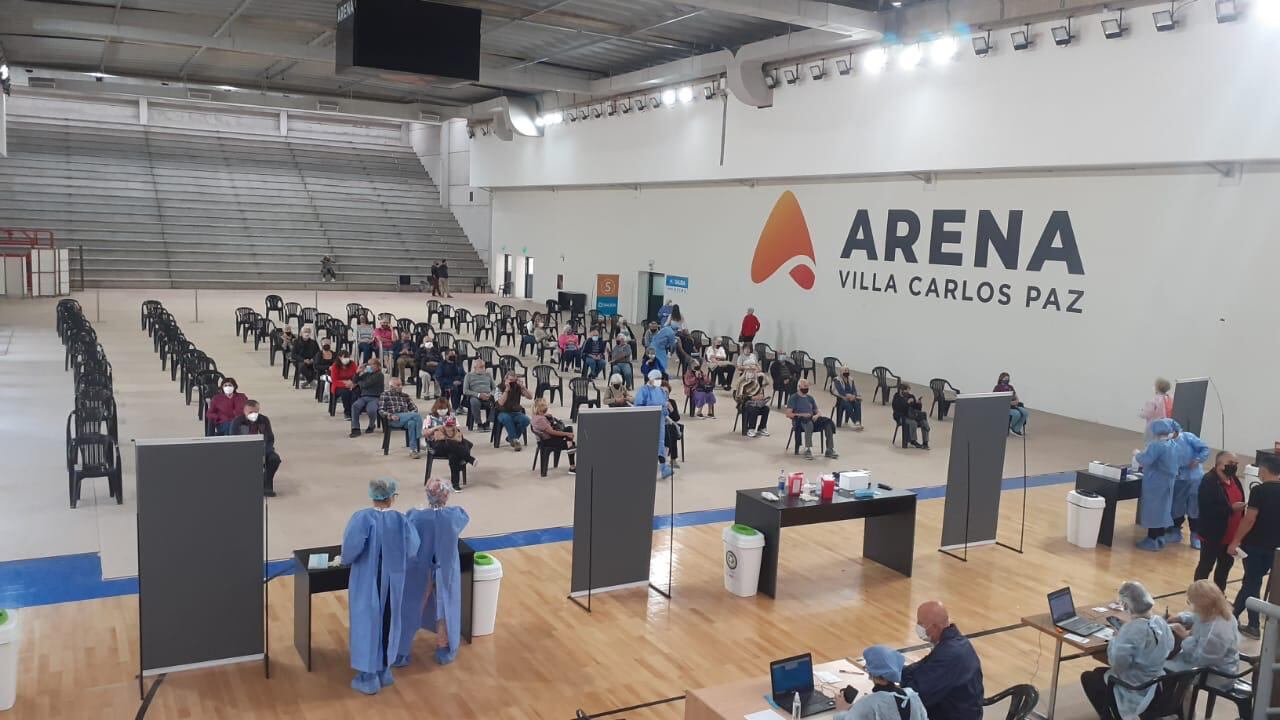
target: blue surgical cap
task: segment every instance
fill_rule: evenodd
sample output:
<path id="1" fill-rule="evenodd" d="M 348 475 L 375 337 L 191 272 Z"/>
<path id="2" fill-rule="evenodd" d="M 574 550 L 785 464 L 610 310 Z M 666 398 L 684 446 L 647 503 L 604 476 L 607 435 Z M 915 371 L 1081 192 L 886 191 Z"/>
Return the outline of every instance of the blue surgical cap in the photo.
<path id="1" fill-rule="evenodd" d="M 394 479 L 388 478 L 377 478 L 369 482 L 369 487 L 368 494 L 371 499 L 377 501 L 385 501 L 397 494 L 398 485 Z"/>
<path id="2" fill-rule="evenodd" d="M 1153 422 L 1151 426 L 1152 433 L 1157 436 L 1168 435 L 1178 431 L 1180 429 L 1175 421 L 1168 419 L 1160 419 Z"/>
<path id="3" fill-rule="evenodd" d="M 865 649 L 863 655 L 867 673 L 871 676 L 897 683 L 901 682 L 903 668 L 905 664 L 905 659 L 903 655 L 895 650 L 885 645 L 875 645 Z"/>
<path id="4" fill-rule="evenodd" d="M 650 380 L 656 380 L 662 378 L 662 372 L 657 369 L 651 369 L 646 377 Z"/>

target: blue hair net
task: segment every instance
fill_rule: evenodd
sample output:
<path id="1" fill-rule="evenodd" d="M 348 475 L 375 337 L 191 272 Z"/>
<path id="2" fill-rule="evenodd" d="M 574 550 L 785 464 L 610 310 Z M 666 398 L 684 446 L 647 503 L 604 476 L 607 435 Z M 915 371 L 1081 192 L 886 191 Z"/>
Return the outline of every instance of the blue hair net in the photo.
<path id="1" fill-rule="evenodd" d="M 865 649 L 863 653 L 867 673 L 871 676 L 897 683 L 901 682 L 902 670 L 905 664 L 905 659 L 903 655 L 895 650 L 885 645 L 875 645 Z"/>
<path id="2" fill-rule="evenodd" d="M 1152 433 L 1157 436 L 1168 435 L 1178 431 L 1180 429 L 1176 422 L 1170 419 L 1160 419 L 1153 422 L 1151 426 Z"/>
<path id="3" fill-rule="evenodd" d="M 368 494 L 371 499 L 377 501 L 385 501 L 397 494 L 398 485 L 394 479 L 388 478 L 377 478 L 369 482 Z"/>

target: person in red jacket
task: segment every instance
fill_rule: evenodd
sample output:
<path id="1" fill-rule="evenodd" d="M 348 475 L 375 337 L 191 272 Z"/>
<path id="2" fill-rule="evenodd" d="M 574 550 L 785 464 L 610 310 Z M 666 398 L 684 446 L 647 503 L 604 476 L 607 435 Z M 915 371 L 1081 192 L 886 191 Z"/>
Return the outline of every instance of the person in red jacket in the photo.
<path id="1" fill-rule="evenodd" d="M 352 359 L 348 350 L 344 349 L 339 352 L 337 361 L 333 363 L 330 370 L 331 380 L 331 392 L 342 403 L 344 418 L 349 420 L 354 399 L 355 378 L 358 366 Z"/>
<path id="2" fill-rule="evenodd" d="M 247 398 L 245 394 L 238 392 L 238 383 L 234 378 L 228 377 L 223 380 L 220 392 L 212 397 L 209 407 L 206 411 L 206 418 L 208 426 L 214 435 L 220 436 L 229 434 L 231 422 L 242 414 Z"/>
<path id="3" fill-rule="evenodd" d="M 743 319 L 739 338 L 739 342 L 747 344 L 752 344 L 761 326 L 758 319 L 754 313 L 754 309 L 749 307 L 746 314 Z"/>

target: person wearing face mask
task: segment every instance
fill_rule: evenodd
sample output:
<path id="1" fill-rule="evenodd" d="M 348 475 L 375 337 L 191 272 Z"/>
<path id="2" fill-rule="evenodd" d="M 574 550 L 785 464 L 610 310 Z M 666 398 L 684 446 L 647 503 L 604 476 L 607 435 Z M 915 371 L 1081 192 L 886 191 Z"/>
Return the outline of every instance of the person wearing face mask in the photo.
<path id="1" fill-rule="evenodd" d="M 255 400 L 248 399 L 244 404 L 242 414 L 232 421 L 228 435 L 260 435 L 264 437 L 264 472 L 263 477 L 264 495 L 274 498 L 274 477 L 282 462 L 274 447 L 274 435 L 269 418 L 260 412 L 260 404 Z"/>
<path id="2" fill-rule="evenodd" d="M 428 418 L 426 418 L 426 427 L 429 429 L 443 425 L 448 417 L 452 417 L 452 409 L 447 398 L 440 396 L 435 401 L 430 410 Z"/>
<path id="3" fill-rule="evenodd" d="M 647 348 L 654 350 L 654 361 L 658 369 L 666 376 L 668 357 L 670 353 L 674 352 L 679 344 L 679 339 L 675 328 L 669 324 L 661 327 L 658 331 L 650 340 Z"/>
<path id="4" fill-rule="evenodd" d="M 418 370 L 418 383 L 424 382 L 422 378 L 426 375 L 427 390 L 430 391 L 430 385 L 443 359 L 442 355 L 431 337 L 424 337 L 417 352 L 416 366 Z"/>
<path id="5" fill-rule="evenodd" d="M 206 410 L 206 417 L 207 425 L 215 436 L 222 436 L 230 434 L 231 424 L 235 419 L 243 414 L 243 408 L 247 400 L 246 396 L 238 391 L 238 383 L 234 378 L 228 377 L 223 380 L 220 392 L 211 398 L 209 406 Z"/>
<path id="6" fill-rule="evenodd" d="M 669 299 L 659 308 L 657 319 L 659 326 L 664 326 L 668 324 L 673 311 L 673 301 Z"/>
<path id="7" fill-rule="evenodd" d="M 410 373 L 416 372 L 417 362 L 417 346 L 414 342 L 410 333 L 403 332 L 393 347 L 395 359 L 395 375 L 403 380 L 406 376 L 406 370 Z"/>
<path id="8" fill-rule="evenodd" d="M 911 386 L 906 383 L 900 383 L 891 405 L 894 420 L 903 428 L 903 449 L 909 446 L 921 449 L 929 449 L 929 429 L 928 414 L 924 411 L 921 401 L 910 392 Z M 917 428 L 924 442 L 917 442 Z"/>
<path id="9" fill-rule="evenodd" d="M 746 437 L 769 436 L 767 425 L 770 412 L 769 401 L 769 380 L 760 370 L 759 365 L 755 363 L 746 363 L 733 384 L 733 395 L 739 411 L 742 416 L 742 432 Z"/>
<path id="10" fill-rule="evenodd" d="M 728 362 L 728 356 L 720 338 L 715 338 L 711 346 L 706 349 L 705 354 L 706 366 L 711 373 L 713 381 L 727 391 L 731 389 L 734 372 L 734 366 Z"/>
<path id="11" fill-rule="evenodd" d="M 520 451 L 522 447 L 521 440 L 525 431 L 531 423 L 531 419 L 525 413 L 521 399 L 533 399 L 531 392 L 522 384 L 514 373 L 510 373 L 506 377 L 503 385 L 499 388 L 501 399 L 498 406 L 498 421 L 506 431 L 508 443 L 516 451 Z"/>
<path id="12" fill-rule="evenodd" d="M 919 661 L 906 666 L 902 672 L 902 687 L 913 689 L 918 693 L 931 720 L 980 720 L 983 716 L 983 674 L 980 659 L 970 642 L 950 620 L 946 609 L 940 601 L 930 601 L 918 606 L 916 635 L 933 646 L 929 654 Z"/>
<path id="13" fill-rule="evenodd" d="M 379 327 L 374 330 L 374 342 L 378 354 L 383 366 L 389 369 L 394 366 L 394 350 L 396 339 L 395 333 L 389 320 L 383 320 Z"/>
<path id="14" fill-rule="evenodd" d="M 610 356 L 610 368 L 612 375 L 619 375 L 628 389 L 633 387 L 633 369 L 632 365 L 633 353 L 628 336 L 620 333 L 615 337 L 615 343 Z"/>
<path id="15" fill-rule="evenodd" d="M 1234 557 L 1239 549 L 1246 551 L 1243 560 L 1244 576 L 1233 606 L 1234 617 L 1238 617 L 1244 611 L 1247 598 L 1259 596 L 1265 578 L 1272 568 L 1276 550 L 1280 543 L 1280 457 L 1264 455 L 1258 462 L 1260 484 L 1251 490 L 1244 515 L 1227 551 Z M 1255 639 L 1260 637 L 1259 615 L 1256 611 L 1248 610 L 1248 625 L 1241 626 L 1241 633 Z"/>
<path id="16" fill-rule="evenodd" d="M 315 401 L 320 402 L 327 400 L 327 394 L 331 391 L 330 384 L 330 374 L 332 365 L 337 361 L 337 355 L 333 352 L 331 341 L 326 337 L 320 344 L 320 352 L 316 355 L 314 364 L 317 381 L 315 387 Z"/>
<path id="17" fill-rule="evenodd" d="M 657 452 L 663 478 L 669 477 L 672 473 L 671 468 L 666 459 L 666 421 L 669 413 L 668 396 L 662 389 L 663 373 L 657 369 L 652 369 L 647 375 L 648 383 L 637 390 L 634 403 L 636 407 L 657 407 L 661 409 L 661 417 L 659 421 L 659 432 Z"/>
<path id="18" fill-rule="evenodd" d="M 1173 400 L 1169 393 L 1173 386 L 1166 378 L 1157 378 L 1154 385 L 1155 393 L 1153 397 L 1144 404 L 1138 416 L 1145 420 L 1144 433 L 1144 441 L 1150 442 L 1155 436 L 1152 425 L 1157 421 L 1172 417 Z"/>
<path id="19" fill-rule="evenodd" d="M 794 428 L 802 432 L 805 445 L 804 452 L 805 459 L 812 460 L 812 436 L 815 429 L 824 435 L 826 446 L 825 457 L 831 459 L 839 459 L 834 447 L 834 422 L 821 414 L 816 401 L 810 394 L 810 388 L 808 380 L 801 378 L 797 384 L 797 393 L 788 399 L 786 415 L 792 422 Z"/>
<path id="20" fill-rule="evenodd" d="M 338 355 L 338 359 L 330 368 L 330 383 L 334 397 L 342 403 L 344 419 L 350 420 L 356 385 L 357 365 L 350 356 L 350 352 L 344 349 Z"/>
<path id="21" fill-rule="evenodd" d="M 1225 592 L 1228 576 L 1234 564 L 1234 557 L 1227 553 L 1227 549 L 1240 524 L 1245 508 L 1243 487 L 1238 477 L 1238 458 L 1227 450 L 1216 454 L 1214 467 L 1202 478 L 1198 491 L 1199 517 L 1196 533 L 1200 541 L 1200 558 L 1194 574 L 1195 581 L 1213 577 L 1214 583 Z"/>
<path id="22" fill-rule="evenodd" d="M 452 408 L 456 413 L 462 402 L 462 384 L 466 374 L 464 369 L 458 361 L 456 352 L 450 350 L 444 356 L 443 360 L 436 369 L 435 378 L 441 393 L 450 400 Z"/>
<path id="23" fill-rule="evenodd" d="M 1236 674 L 1239 655 L 1239 634 L 1231 605 L 1222 590 L 1207 580 L 1202 579 L 1194 582 L 1187 590 L 1187 601 L 1192 611 L 1181 613 L 1170 619 L 1170 629 L 1181 642 L 1175 656 L 1165 663 L 1165 669 L 1175 672 L 1190 670 L 1194 668 L 1208 668 L 1221 675 L 1208 674 L 1205 679 L 1211 686 L 1224 690 L 1230 690 L 1235 681 L 1221 676 Z"/>
<path id="24" fill-rule="evenodd" d="M 618 373 L 614 373 L 610 378 L 610 382 L 604 393 L 603 402 L 606 407 L 628 407 L 632 406 L 632 396 L 625 387 L 622 375 Z"/>
<path id="25" fill-rule="evenodd" d="M 664 439 L 667 461 L 674 470 L 680 467 L 678 450 L 679 442 L 683 435 L 683 428 L 680 422 L 681 417 L 677 403 L 674 399 L 672 389 L 668 380 L 663 380 L 661 387 L 667 398 L 667 414 L 664 425 Z"/>
<path id="26" fill-rule="evenodd" d="M 1142 584 L 1127 580 L 1118 590 L 1120 604 L 1133 618 L 1121 626 L 1107 644 L 1107 662 L 1110 668 L 1101 667 L 1082 673 L 1081 682 L 1084 692 L 1100 718 L 1108 719 L 1114 716 L 1111 710 L 1112 693 L 1106 680 L 1113 676 L 1130 685 L 1141 686 L 1164 674 L 1164 663 L 1174 648 L 1174 634 L 1163 617 L 1153 614 L 1154 600 Z M 1114 703 L 1122 718 L 1137 718 L 1156 700 L 1159 683 L 1144 690 L 1134 690 L 1118 685 L 1114 686 Z"/>
<path id="27" fill-rule="evenodd" d="M 1165 535 L 1172 526 L 1173 487 L 1178 471 L 1178 453 L 1176 444 L 1172 438 L 1174 433 L 1174 423 L 1166 418 L 1153 422 L 1151 428 L 1156 437 L 1135 458 L 1144 471 L 1141 486 L 1141 501 L 1139 505 L 1139 524 L 1146 529 L 1148 536 L 1137 543 L 1138 549 L 1154 552 L 1161 550 L 1166 544 Z"/>
<path id="28" fill-rule="evenodd" d="M 410 457 L 417 460 L 420 456 L 420 445 L 422 437 L 423 420 L 412 400 L 403 392 L 402 381 L 397 377 L 392 377 L 387 388 L 379 397 L 377 406 L 379 414 L 390 428 L 407 430 L 407 445 L 410 451 Z"/>
<path id="29" fill-rule="evenodd" d="M 456 492 L 462 492 L 462 487 L 460 483 L 461 475 L 465 465 L 476 465 L 477 461 L 472 453 L 473 443 L 467 439 L 455 416 L 451 415 L 446 401 L 442 409 L 437 401 L 436 415 L 432 419 L 432 426 L 426 436 L 428 447 L 431 455 L 449 463 L 452 487 Z"/>
<path id="30" fill-rule="evenodd" d="M 373 356 L 375 351 L 374 330 L 371 324 L 362 319 L 356 324 L 356 346 L 359 353 L 359 363 L 365 363 Z"/>
<path id="31" fill-rule="evenodd" d="M 490 429 L 490 425 L 496 404 L 494 394 L 496 390 L 496 384 L 483 359 L 478 358 L 473 362 L 472 369 L 464 377 L 461 389 L 468 406 L 468 428 L 478 424 L 481 430 L 486 431 Z M 484 414 L 484 419 L 481 423 L 481 414 L 482 410 Z"/>
<path id="32" fill-rule="evenodd" d="M 300 339 L 293 344 L 292 356 L 295 366 L 295 370 L 303 380 L 302 388 L 310 388 L 315 381 L 317 376 L 315 361 L 320 352 L 320 347 L 313 337 L 313 331 L 310 326 L 302 327 Z"/>
<path id="33" fill-rule="evenodd" d="M 862 418 L 862 400 L 850 371 L 846 366 L 838 369 L 838 376 L 833 382 L 831 388 L 831 394 L 837 399 L 838 417 L 842 415 L 852 420 L 854 431 L 863 431 Z"/>
<path id="34" fill-rule="evenodd" d="M 594 327 L 590 329 L 588 337 L 581 349 L 584 376 L 593 381 L 604 371 L 606 364 L 606 354 L 608 350 L 608 346 L 601 337 L 598 329 Z"/>
<path id="35" fill-rule="evenodd" d="M 665 373 L 658 364 L 656 357 L 656 351 L 652 348 L 647 348 L 644 356 L 641 362 L 640 373 L 642 378 L 647 378 L 651 371 L 656 370 L 665 378 Z"/>
<path id="36" fill-rule="evenodd" d="M 1196 434 L 1184 431 L 1176 421 L 1170 420 L 1174 427 L 1174 439 L 1177 449 L 1178 472 L 1174 483 L 1172 508 L 1173 526 L 1165 535 L 1165 544 L 1179 544 L 1183 537 L 1182 529 L 1184 522 L 1188 522 L 1191 535 L 1190 543 L 1193 549 L 1199 550 L 1202 546 L 1197 534 L 1199 513 L 1198 493 L 1204 473 L 1203 464 L 1208 458 L 1212 451 Z"/>
<path id="37" fill-rule="evenodd" d="M 577 369 L 581 360 L 578 335 L 572 325 L 566 325 L 558 337 L 557 342 L 560 352 L 560 370 L 565 371 L 572 369 Z"/>
<path id="38" fill-rule="evenodd" d="M 1029 412 L 1019 398 L 1015 389 L 1010 383 L 1010 374 L 1002 371 L 992 392 L 1007 392 L 1012 393 L 1009 417 L 1009 431 L 1018 436 L 1023 436 Z"/>
<path id="39" fill-rule="evenodd" d="M 360 417 L 362 413 L 367 413 L 369 426 L 363 432 L 367 434 L 374 432 L 379 408 L 378 401 L 384 390 L 384 379 L 378 358 L 374 357 L 362 366 L 355 380 L 359 396 L 352 405 L 350 437 L 355 438 L 360 436 Z"/>
<path id="40" fill-rule="evenodd" d="M 842 696 L 837 696 L 837 709 L 842 711 L 836 713 L 834 720 L 928 720 L 924 705 L 919 696 L 914 690 L 900 686 L 905 659 L 902 654 L 883 644 L 866 648 L 862 654 L 867 674 L 873 682 L 873 691 L 845 710 Z"/>

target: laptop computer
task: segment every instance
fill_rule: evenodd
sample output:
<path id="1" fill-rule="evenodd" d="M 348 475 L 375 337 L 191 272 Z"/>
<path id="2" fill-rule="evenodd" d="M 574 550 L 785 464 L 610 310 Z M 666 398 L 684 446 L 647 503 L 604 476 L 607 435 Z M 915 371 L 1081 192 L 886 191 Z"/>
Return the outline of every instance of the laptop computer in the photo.
<path id="1" fill-rule="evenodd" d="M 791 712 L 794 695 L 799 692 L 801 703 L 801 718 L 835 709 L 835 700 L 815 691 L 812 659 L 809 653 L 771 662 L 770 669 L 772 688 L 772 697 L 775 703 L 786 712 Z"/>
<path id="2" fill-rule="evenodd" d="M 1076 615 L 1075 607 L 1070 588 L 1066 587 L 1048 594 L 1048 600 L 1053 623 L 1060 629 L 1082 636 L 1088 636 L 1104 629 L 1104 626 Z"/>

